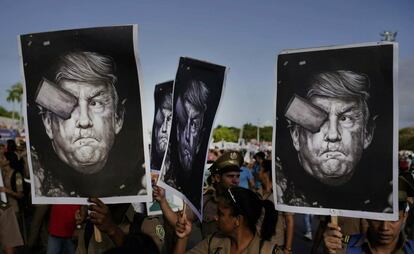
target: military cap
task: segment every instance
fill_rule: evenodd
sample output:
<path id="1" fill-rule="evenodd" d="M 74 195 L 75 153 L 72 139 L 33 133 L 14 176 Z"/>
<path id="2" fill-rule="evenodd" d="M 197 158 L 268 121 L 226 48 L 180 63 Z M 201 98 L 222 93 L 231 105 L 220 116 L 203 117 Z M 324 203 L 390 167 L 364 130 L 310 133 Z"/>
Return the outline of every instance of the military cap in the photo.
<path id="1" fill-rule="evenodd" d="M 243 165 L 243 161 L 244 161 L 242 156 L 239 152 L 233 151 L 225 153 L 217 159 L 209 169 L 212 175 L 213 174 L 222 174 L 227 172 L 231 172 L 235 171 L 240 172 L 241 170 L 241 166 Z"/>

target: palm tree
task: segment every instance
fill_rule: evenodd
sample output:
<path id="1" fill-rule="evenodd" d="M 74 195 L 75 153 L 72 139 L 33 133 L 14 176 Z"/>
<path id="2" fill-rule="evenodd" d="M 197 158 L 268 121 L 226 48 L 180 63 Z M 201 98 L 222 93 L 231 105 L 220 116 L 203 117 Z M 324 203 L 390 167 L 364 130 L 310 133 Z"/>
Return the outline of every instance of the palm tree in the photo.
<path id="1" fill-rule="evenodd" d="M 15 84 L 11 87 L 12 88 L 7 90 L 8 93 L 8 97 L 5 99 L 9 102 L 12 102 L 13 104 L 12 118 L 14 121 L 14 116 L 15 112 L 14 107 L 14 103 L 16 102 L 20 103 L 20 112 L 19 121 L 20 119 L 22 109 L 22 105 L 21 104 L 23 92 L 23 87 L 22 83 L 19 82 Z"/>

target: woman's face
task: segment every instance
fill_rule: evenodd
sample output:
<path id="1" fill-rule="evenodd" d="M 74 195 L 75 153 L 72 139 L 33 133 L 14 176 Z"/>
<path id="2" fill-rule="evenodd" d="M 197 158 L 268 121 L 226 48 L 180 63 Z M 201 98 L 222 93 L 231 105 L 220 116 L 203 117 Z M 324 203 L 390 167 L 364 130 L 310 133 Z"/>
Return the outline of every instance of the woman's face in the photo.
<path id="1" fill-rule="evenodd" d="M 234 230 L 237 226 L 237 222 L 238 218 L 231 215 L 231 209 L 223 202 L 225 201 L 220 200 L 217 207 L 217 224 L 220 231 L 226 235 L 230 235 Z"/>

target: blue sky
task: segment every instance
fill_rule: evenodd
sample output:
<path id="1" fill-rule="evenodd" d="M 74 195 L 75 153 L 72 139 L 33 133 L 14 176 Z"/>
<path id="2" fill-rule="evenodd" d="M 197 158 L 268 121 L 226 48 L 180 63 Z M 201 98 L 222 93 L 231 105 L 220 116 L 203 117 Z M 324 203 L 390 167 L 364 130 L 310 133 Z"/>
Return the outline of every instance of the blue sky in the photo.
<path id="1" fill-rule="evenodd" d="M 301 48 L 377 41 L 381 38 L 379 34 L 385 30 L 398 31 L 397 40 L 400 44 L 400 127 L 414 125 L 414 112 L 411 108 L 414 95 L 414 0 L 391 1 L 387 0 L 363 1 L 354 0 L 344 1 L 321 0 L 309 1 L 243 1 L 217 0 L 199 1 L 195 0 L 169 1 L 146 0 L 118 1 L 68 1 L 41 1 L 0 0 L 0 104 L 11 110 L 13 106 L 6 102 L 7 90 L 12 84 L 22 80 L 18 56 L 17 35 L 44 31 L 125 24 L 139 24 L 139 49 L 144 85 L 144 101 L 148 110 L 145 115 L 148 125 L 152 124 L 153 109 L 152 92 L 155 84 L 174 78 L 179 57 L 186 56 L 209 61 L 229 67 L 224 97 L 215 123 L 239 127 L 246 122 L 265 124 L 271 124 L 273 115 L 273 103 L 276 55 L 282 50 L 288 48 Z M 146 126 L 147 131 L 152 127 Z"/>

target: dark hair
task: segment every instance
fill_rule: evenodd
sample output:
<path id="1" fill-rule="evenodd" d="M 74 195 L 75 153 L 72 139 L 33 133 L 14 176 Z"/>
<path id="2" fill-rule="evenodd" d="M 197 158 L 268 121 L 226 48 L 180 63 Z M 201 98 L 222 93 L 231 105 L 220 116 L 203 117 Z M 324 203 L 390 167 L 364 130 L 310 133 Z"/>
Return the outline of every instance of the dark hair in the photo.
<path id="1" fill-rule="evenodd" d="M 261 152 L 256 153 L 253 157 L 255 160 L 259 159 L 259 158 L 263 160 L 265 159 L 265 153 L 260 151 Z"/>
<path id="2" fill-rule="evenodd" d="M 142 233 L 136 233 L 133 235 L 128 235 L 125 237 L 124 244 L 120 247 L 113 248 L 105 252 L 105 254 L 131 254 L 138 253 L 155 254 L 159 254 L 160 252 L 156 245 L 151 237 L 146 234 Z"/>
<path id="3" fill-rule="evenodd" d="M 15 141 L 12 139 L 8 139 L 7 142 L 7 151 L 12 152 L 13 152 L 17 150 L 17 146 Z"/>
<path id="4" fill-rule="evenodd" d="M 238 186 L 236 187 L 232 187 L 228 189 L 220 197 L 231 210 L 231 214 L 234 216 L 241 215 L 245 218 L 247 225 L 251 232 L 256 233 L 256 225 L 259 219 L 262 214 L 262 207 L 265 211 L 260 233 L 261 238 L 265 240 L 269 240 L 275 232 L 275 228 L 277 220 L 277 213 L 272 202 L 268 200 L 262 200 L 252 191 Z"/>
<path id="5" fill-rule="evenodd" d="M 13 151 L 8 151 L 4 153 L 5 158 L 9 161 L 9 166 L 15 170 L 21 173 L 22 173 L 24 169 L 23 160 L 18 158 L 17 154 Z"/>
<path id="6" fill-rule="evenodd" d="M 264 170 L 265 173 L 271 173 L 272 167 L 272 161 L 267 159 L 263 161 L 261 165 L 261 166 Z"/>

